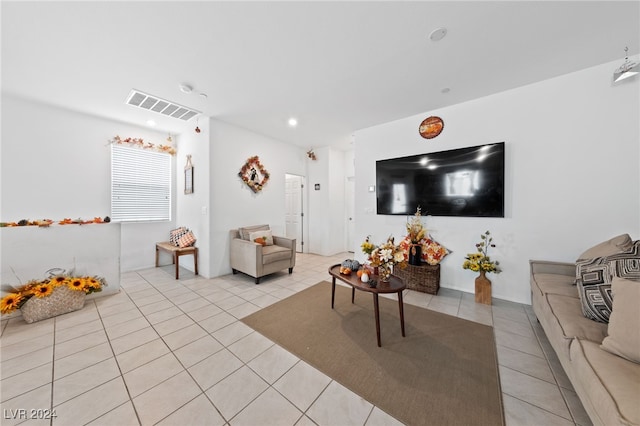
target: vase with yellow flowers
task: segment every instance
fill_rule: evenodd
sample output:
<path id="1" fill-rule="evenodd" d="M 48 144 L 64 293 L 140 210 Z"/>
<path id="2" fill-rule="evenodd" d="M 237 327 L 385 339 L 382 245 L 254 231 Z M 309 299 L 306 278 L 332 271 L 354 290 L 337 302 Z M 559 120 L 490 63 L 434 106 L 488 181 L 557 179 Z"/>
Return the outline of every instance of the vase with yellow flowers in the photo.
<path id="1" fill-rule="evenodd" d="M 491 305 L 491 281 L 486 277 L 486 273 L 500 273 L 501 269 L 498 261 L 491 259 L 489 255 L 489 248 L 496 248 L 489 230 L 483 234 L 481 234 L 481 241 L 476 244 L 477 252 L 468 254 L 463 263 L 463 269 L 468 269 L 475 272 L 479 272 L 479 276 L 475 279 L 475 302 Z"/>

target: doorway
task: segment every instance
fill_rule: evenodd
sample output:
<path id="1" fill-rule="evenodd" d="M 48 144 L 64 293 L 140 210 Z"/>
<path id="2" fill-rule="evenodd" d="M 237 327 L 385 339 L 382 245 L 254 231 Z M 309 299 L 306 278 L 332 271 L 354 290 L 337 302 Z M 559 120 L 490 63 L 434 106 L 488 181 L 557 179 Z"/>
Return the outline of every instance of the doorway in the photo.
<path id="1" fill-rule="evenodd" d="M 286 205 L 285 212 L 285 236 L 288 238 L 296 238 L 296 251 L 302 253 L 304 248 L 304 235 L 303 228 L 304 222 L 303 199 L 304 177 L 299 175 L 285 174 L 285 201 Z"/>

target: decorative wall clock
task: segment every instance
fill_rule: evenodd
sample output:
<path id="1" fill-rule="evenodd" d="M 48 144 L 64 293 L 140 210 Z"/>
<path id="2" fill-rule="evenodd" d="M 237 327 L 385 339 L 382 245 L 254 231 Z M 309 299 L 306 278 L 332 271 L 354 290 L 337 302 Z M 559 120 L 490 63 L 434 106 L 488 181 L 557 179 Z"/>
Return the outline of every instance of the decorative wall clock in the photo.
<path id="1" fill-rule="evenodd" d="M 260 192 L 271 176 L 260 162 L 258 156 L 254 156 L 249 158 L 243 166 L 238 174 L 245 184 L 255 193 Z"/>
<path id="2" fill-rule="evenodd" d="M 419 127 L 419 132 L 422 137 L 428 139 L 434 138 L 440 134 L 444 128 L 444 124 L 443 120 L 439 117 L 431 116 L 422 121 Z"/>

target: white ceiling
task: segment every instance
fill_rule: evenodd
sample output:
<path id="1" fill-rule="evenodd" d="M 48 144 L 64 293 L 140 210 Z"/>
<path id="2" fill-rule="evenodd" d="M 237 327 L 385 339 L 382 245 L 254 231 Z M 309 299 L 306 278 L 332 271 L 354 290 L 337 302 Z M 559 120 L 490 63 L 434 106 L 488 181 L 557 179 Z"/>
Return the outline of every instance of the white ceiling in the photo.
<path id="1" fill-rule="evenodd" d="M 178 133 L 195 128 L 196 118 L 187 123 L 134 108 L 123 103 L 132 88 L 199 110 L 204 114 L 301 147 L 333 146 L 346 149 L 355 130 L 473 99 L 619 59 L 622 64 L 625 45 L 633 57 L 640 49 L 640 1 L 564 1 L 328 2 L 191 2 L 175 1 L 153 2 L 2 2 L 2 92 L 143 126 L 149 118 L 158 122 L 157 129 Z M 429 33 L 439 27 L 446 27 L 449 33 L 441 42 L 430 42 Z M 177 88 L 181 82 L 194 86 L 193 94 L 184 94 Z M 296 116 L 300 124 L 294 130 L 286 126 L 288 117 Z"/>

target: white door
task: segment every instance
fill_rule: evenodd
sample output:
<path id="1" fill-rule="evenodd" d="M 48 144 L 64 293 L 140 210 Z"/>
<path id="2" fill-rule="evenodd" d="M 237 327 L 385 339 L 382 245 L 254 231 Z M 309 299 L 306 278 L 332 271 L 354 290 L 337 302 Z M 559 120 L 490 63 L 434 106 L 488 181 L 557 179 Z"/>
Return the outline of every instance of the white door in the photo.
<path id="1" fill-rule="evenodd" d="M 303 236 L 303 202 L 302 198 L 303 180 L 302 176 L 286 174 L 285 185 L 286 202 L 285 225 L 285 236 L 289 238 L 296 238 L 296 252 L 303 252 L 304 243 Z"/>
<path id="2" fill-rule="evenodd" d="M 354 198 L 355 194 L 355 181 L 354 177 L 348 177 L 346 182 L 345 195 L 346 199 L 347 227 L 347 249 L 350 253 L 354 251 L 355 217 L 354 219 L 355 207 L 355 202 Z"/>

